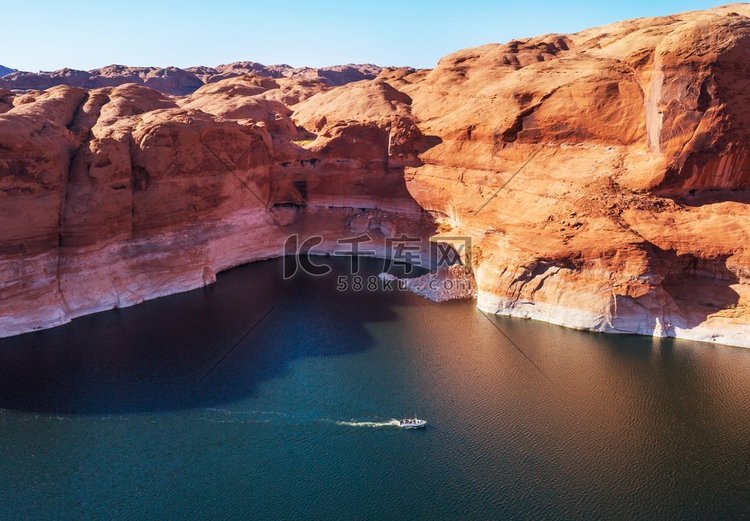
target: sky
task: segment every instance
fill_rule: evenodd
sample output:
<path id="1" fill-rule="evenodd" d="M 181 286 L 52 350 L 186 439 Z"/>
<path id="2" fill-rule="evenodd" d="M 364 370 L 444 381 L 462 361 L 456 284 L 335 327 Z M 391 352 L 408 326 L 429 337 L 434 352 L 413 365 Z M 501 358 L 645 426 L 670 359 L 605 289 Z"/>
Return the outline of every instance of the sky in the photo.
<path id="1" fill-rule="evenodd" d="M 542 0 L 491 1 L 487 0 L 376 0 L 349 1 L 339 0 L 192 1 L 154 0 L 89 1 L 77 0 L 27 0 L 4 3 L 0 20 L 0 64 L 26 71 L 51 70 L 67 67 L 86 70 L 115 63 L 136 66 L 170 66 L 215 65 L 243 60 L 272 64 L 285 63 L 295 66 L 319 66 L 349 63 L 373 63 L 386 66 L 433 67 L 442 56 L 463 48 L 552 32 L 567 33 L 624 19 L 668 14 L 717 6 L 728 2 L 704 0 L 632 0 L 619 2 L 572 0 L 561 2 Z"/>

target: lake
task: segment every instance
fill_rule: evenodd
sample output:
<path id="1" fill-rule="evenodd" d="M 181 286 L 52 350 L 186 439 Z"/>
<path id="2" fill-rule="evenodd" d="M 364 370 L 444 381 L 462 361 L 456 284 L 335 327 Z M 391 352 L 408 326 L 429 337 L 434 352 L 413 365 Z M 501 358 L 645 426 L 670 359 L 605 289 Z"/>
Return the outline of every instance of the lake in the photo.
<path id="1" fill-rule="evenodd" d="M 735 518 L 750 517 L 750 350 L 668 339 L 587 333 L 536 322 L 483 315 L 468 301 L 436 304 L 406 292 L 384 288 L 337 291 L 337 277 L 347 272 L 347 260 L 338 258 L 330 275 L 282 280 L 281 259 L 257 263 L 224 272 L 213 286 L 83 318 L 58 328 L 0 340 L 0 519 L 133 519 L 156 518 L 245 519 L 405 519 Z M 392 419 L 416 414 L 430 422 L 425 430 L 407 431 L 393 426 Z M 363 259 L 364 275 L 378 275 L 383 261 Z"/>

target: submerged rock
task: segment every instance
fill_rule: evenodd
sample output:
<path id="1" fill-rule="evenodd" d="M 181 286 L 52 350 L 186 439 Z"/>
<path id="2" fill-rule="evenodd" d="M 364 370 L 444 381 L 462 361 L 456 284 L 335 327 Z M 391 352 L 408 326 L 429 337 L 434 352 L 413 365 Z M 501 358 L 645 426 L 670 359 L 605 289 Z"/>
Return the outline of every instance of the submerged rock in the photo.
<path id="1" fill-rule="evenodd" d="M 409 291 L 429 299 L 435 302 L 442 302 L 452 300 L 463 300 L 475 298 L 477 289 L 473 275 L 468 269 L 458 264 L 441 268 L 433 272 L 410 279 L 402 279 Z"/>

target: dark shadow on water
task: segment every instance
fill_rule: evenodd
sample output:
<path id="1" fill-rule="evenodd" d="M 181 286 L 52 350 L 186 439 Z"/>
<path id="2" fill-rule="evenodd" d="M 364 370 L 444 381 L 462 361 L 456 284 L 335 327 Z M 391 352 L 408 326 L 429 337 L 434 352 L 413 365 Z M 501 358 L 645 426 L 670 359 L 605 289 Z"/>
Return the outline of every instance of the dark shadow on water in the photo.
<path id="1" fill-rule="evenodd" d="M 363 324 L 396 320 L 392 305 L 421 305 L 421 298 L 401 292 L 337 292 L 335 274 L 346 272 L 347 260 L 331 258 L 334 271 L 326 277 L 299 276 L 287 282 L 282 279 L 281 259 L 251 264 L 221 274 L 216 284 L 194 291 L 153 300 L 134 307 L 82 317 L 62 327 L 0 340 L 0 409 L 65 414 L 97 414 L 178 410 L 228 403 L 253 394 L 259 382 L 283 375 L 294 360 L 306 357 L 350 355 L 370 348 L 373 341 Z M 378 274 L 383 261 L 364 258 L 362 265 L 364 274 Z"/>

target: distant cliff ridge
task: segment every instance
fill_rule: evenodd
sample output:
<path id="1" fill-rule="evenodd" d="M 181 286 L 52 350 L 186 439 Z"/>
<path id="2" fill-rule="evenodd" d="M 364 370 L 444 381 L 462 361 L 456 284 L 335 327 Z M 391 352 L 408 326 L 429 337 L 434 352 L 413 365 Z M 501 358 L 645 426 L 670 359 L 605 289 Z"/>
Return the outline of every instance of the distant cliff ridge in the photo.
<path id="1" fill-rule="evenodd" d="M 9 68 L 4 66 L 0 65 L 0 77 L 2 77 L 14 72 L 16 72 L 16 69 Z"/>
<path id="2" fill-rule="evenodd" d="M 370 64 L 360 65 L 351 64 L 319 68 L 296 68 L 286 65 L 275 65 L 267 66 L 253 62 L 236 62 L 215 67 L 192 67 L 185 69 L 174 67 L 131 67 L 120 65 L 113 65 L 89 71 L 70 69 L 62 69 L 55 71 L 26 72 L 0 67 L 0 87 L 8 89 L 35 90 L 42 90 L 61 85 L 90 89 L 116 86 L 128 83 L 142 84 L 164 93 L 175 95 L 189 95 L 205 84 L 250 73 L 273 78 L 292 77 L 312 81 L 321 81 L 327 85 L 334 86 L 376 77 L 382 68 Z"/>
<path id="3" fill-rule="evenodd" d="M 318 252 L 333 251 L 336 239 L 367 233 L 373 240 L 369 248 L 383 255 L 387 237 L 469 238 L 477 304 L 483 311 L 541 320 L 592 331 L 677 337 L 750 347 L 750 89 L 750 4 L 739 4 L 677 15 L 626 21 L 570 34 L 553 34 L 462 50 L 442 58 L 433 70 L 385 69 L 365 65 L 306 70 L 246 63 L 178 70 L 113 66 L 90 72 L 60 71 L 46 75 L 11 74 L 0 94 L 0 336 L 61 324 L 86 313 L 125 306 L 212 283 L 218 272 L 243 263 L 281 255 L 287 236 L 322 235 Z M 69 83 L 25 92 L 7 87 L 22 85 L 25 77 Z"/>

